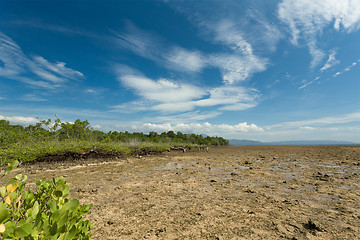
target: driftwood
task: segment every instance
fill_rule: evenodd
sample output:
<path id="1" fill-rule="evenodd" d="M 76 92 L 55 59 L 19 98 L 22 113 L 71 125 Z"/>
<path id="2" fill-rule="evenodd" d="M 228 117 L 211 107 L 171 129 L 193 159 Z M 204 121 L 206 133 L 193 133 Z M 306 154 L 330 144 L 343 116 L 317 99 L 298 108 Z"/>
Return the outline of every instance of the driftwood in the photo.
<path id="1" fill-rule="evenodd" d="M 198 151 L 202 151 L 202 150 L 206 152 L 210 151 L 209 150 L 209 147 L 205 145 L 200 145 L 198 149 Z"/>
<path id="2" fill-rule="evenodd" d="M 188 152 L 188 148 L 184 147 L 171 147 L 170 150 L 179 150 L 184 152 L 184 154 L 187 150 Z"/>

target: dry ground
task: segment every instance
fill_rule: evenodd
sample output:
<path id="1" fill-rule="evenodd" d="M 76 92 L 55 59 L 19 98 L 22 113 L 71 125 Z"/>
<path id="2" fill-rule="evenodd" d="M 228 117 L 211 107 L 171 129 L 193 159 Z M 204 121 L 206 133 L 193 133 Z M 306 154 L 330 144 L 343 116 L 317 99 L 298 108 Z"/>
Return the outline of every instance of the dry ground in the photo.
<path id="1" fill-rule="evenodd" d="M 86 204 L 93 203 L 92 211 L 88 216 L 95 224 L 93 239 L 360 239 L 360 146 L 247 146 L 234 147 L 210 148 L 209 152 L 172 152 L 159 155 L 102 160 L 95 159 L 75 162 L 39 163 L 18 168 L 12 174 L 22 172 L 29 176 L 30 187 L 36 179 L 46 177 L 65 176 L 71 189 L 71 196 Z"/>

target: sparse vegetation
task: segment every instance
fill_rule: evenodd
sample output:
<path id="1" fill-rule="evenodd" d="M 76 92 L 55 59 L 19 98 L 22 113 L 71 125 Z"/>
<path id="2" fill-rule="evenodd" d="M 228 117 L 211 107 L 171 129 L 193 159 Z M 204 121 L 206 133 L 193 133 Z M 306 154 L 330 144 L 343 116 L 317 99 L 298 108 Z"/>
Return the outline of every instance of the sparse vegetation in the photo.
<path id="1" fill-rule="evenodd" d="M 150 148 L 156 151 L 163 151 L 173 146 L 181 146 L 191 148 L 197 145 L 211 145 L 216 146 L 229 144 L 228 140 L 218 137 L 212 137 L 193 134 L 184 134 L 180 132 L 176 133 L 172 131 L 164 132 L 160 134 L 156 132 L 151 132 L 147 134 L 135 132 L 135 133 L 111 131 L 107 133 L 97 130 L 93 130 L 88 121 L 82 121 L 78 119 L 73 123 L 66 122 L 62 122 L 57 118 L 53 121 L 49 120 L 44 120 L 36 124 L 25 127 L 18 125 L 11 125 L 7 120 L 0 120 L 0 159 L 1 165 L 11 163 L 14 159 L 22 162 L 31 161 L 49 154 L 69 151 L 76 152 L 82 152 L 97 149 L 107 151 L 120 152 L 125 154 L 129 154 L 139 149 Z"/>

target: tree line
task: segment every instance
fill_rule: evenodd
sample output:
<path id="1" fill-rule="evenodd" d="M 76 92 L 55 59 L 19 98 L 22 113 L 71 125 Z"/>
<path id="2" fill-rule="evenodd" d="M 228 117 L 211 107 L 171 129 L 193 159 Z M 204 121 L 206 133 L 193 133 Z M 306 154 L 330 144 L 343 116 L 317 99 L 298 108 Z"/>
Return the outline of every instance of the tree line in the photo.
<path id="1" fill-rule="evenodd" d="M 77 119 L 74 123 L 66 122 L 62 122 L 57 117 L 53 122 L 51 119 L 40 121 L 34 125 L 30 125 L 25 127 L 20 125 L 12 125 L 8 120 L 0 120 L 0 146 L 6 146 L 13 143 L 34 143 L 49 140 L 56 140 L 60 141 L 73 140 L 77 140 L 103 142 L 120 142 L 129 143 L 134 142 L 171 143 L 177 144 L 188 143 L 202 145 L 215 146 L 228 145 L 229 141 L 221 137 L 211 137 L 193 133 L 189 134 L 185 134 L 179 131 L 177 132 L 171 131 L 159 133 L 152 131 L 148 133 L 136 132 L 131 133 L 127 131 L 123 132 L 113 131 L 105 132 L 93 129 L 87 120 L 83 121 Z"/>

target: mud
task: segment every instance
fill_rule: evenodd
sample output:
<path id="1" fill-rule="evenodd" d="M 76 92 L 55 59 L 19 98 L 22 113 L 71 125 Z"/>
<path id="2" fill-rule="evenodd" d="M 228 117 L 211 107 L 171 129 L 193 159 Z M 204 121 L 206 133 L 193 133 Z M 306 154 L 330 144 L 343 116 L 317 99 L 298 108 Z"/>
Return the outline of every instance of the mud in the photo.
<path id="1" fill-rule="evenodd" d="M 93 208 L 87 217 L 95 223 L 93 239 L 294 239 L 360 239 L 360 146 L 247 146 L 237 147 L 209 148 L 209 152 L 171 152 L 158 155 L 142 157 L 113 157 L 109 159 L 82 159 L 76 161 L 46 162 L 22 166 L 11 174 L 24 173 L 29 177 L 29 187 L 34 187 L 35 178 L 65 176 L 70 187 L 72 197 L 77 198 L 84 204 L 93 203 Z"/>

